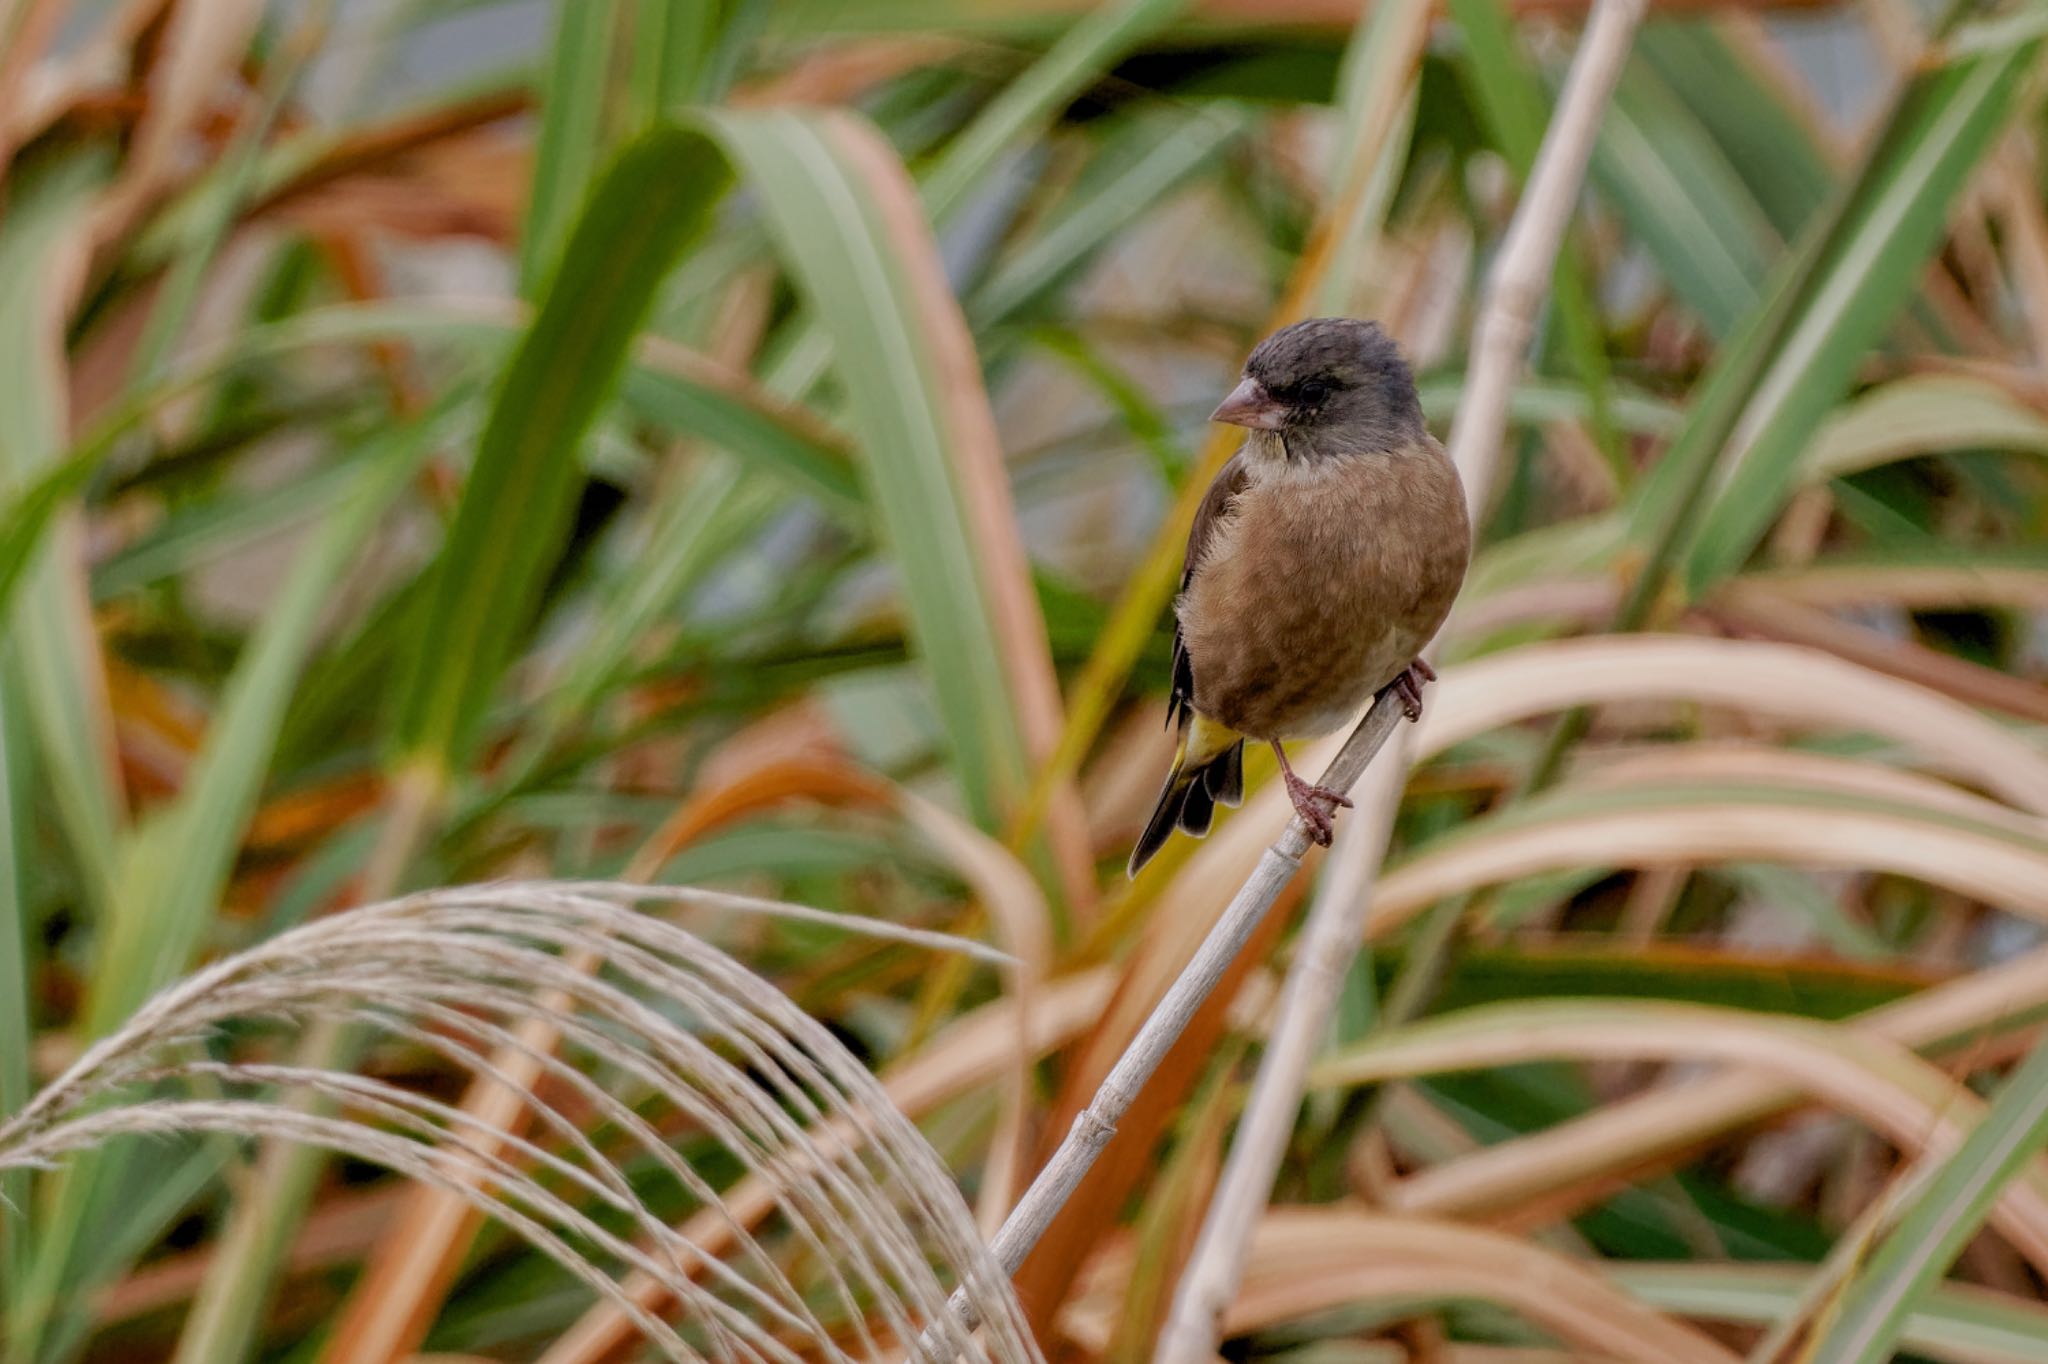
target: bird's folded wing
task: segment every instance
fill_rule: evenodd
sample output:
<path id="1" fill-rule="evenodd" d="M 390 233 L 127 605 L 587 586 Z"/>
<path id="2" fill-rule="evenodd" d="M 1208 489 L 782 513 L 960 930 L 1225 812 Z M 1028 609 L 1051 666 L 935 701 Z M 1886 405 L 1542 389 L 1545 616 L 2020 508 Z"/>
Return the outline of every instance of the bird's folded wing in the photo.
<path id="1" fill-rule="evenodd" d="M 1242 489 L 1248 477 L 1241 452 L 1226 463 L 1211 484 L 1193 519 L 1178 590 L 1184 593 L 1199 569 L 1210 538 L 1229 512 L 1231 502 Z M 1167 725 L 1172 728 L 1189 714 L 1195 689 L 1192 661 L 1186 648 L 1181 627 L 1176 619 L 1172 658 L 1172 679 Z"/>

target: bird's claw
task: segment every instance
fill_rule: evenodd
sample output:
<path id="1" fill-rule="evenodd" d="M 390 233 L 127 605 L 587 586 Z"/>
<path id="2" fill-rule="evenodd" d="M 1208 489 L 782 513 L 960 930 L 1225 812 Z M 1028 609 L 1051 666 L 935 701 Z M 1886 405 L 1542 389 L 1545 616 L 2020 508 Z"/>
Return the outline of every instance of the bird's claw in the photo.
<path id="1" fill-rule="evenodd" d="M 1434 670 L 1424 659 L 1416 658 L 1389 685 L 1402 708 L 1405 718 L 1412 722 L 1418 722 L 1423 712 L 1422 686 L 1437 679 Z"/>
<path id="2" fill-rule="evenodd" d="M 1283 773 L 1287 791 L 1294 809 L 1308 827 L 1312 841 L 1320 846 L 1330 846 L 1334 834 L 1333 815 L 1336 808 L 1352 808 L 1353 801 L 1340 792 L 1304 781 L 1289 770 Z"/>

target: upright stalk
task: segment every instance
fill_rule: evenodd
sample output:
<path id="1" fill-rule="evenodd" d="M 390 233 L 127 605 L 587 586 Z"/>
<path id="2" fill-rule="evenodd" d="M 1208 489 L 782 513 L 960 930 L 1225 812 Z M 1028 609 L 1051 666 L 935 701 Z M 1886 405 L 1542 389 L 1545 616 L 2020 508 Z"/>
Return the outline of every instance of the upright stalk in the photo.
<path id="1" fill-rule="evenodd" d="M 1296 815 L 1264 854 L 1186 967 L 1160 1001 L 990 1243 L 991 1253 L 1005 1272 L 1014 1273 L 1077 1188 L 1154 1072 L 1297 870 L 1310 842 L 1307 825 Z M 1348 792 L 1403 718 L 1400 703 L 1383 690 L 1320 778 L 1321 786 Z M 919 1340 L 919 1358 L 945 1364 L 954 1356 L 935 1326 Z M 964 1290 L 953 1294 L 951 1310 L 971 1329 L 979 1320 Z"/>

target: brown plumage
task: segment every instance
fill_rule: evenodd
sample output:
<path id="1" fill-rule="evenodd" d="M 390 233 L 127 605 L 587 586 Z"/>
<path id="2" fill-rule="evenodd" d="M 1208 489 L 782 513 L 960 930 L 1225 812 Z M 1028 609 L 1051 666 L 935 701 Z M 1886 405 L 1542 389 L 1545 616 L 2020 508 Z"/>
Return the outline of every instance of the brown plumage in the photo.
<path id="1" fill-rule="evenodd" d="M 1133 876 L 1176 829 L 1206 834 L 1217 803 L 1236 804 L 1242 795 L 1241 749 L 1246 737 L 1274 745 L 1294 804 L 1319 842 L 1329 842 L 1331 809 L 1349 801 L 1294 776 L 1279 741 L 1327 734 L 1354 718 L 1376 692 L 1395 685 L 1411 718 L 1420 714 L 1420 686 L 1430 675 L 1417 656 L 1446 617 L 1463 579 L 1471 544 L 1464 499 L 1455 468 L 1425 428 L 1410 371 L 1393 343 L 1374 323 L 1318 318 L 1277 331 L 1253 351 L 1240 383 L 1214 417 L 1248 427 L 1250 436 L 1213 482 L 1192 526 L 1179 595 L 1169 722 L 1179 725 L 1180 744 L 1157 806 L 1130 859 Z"/>

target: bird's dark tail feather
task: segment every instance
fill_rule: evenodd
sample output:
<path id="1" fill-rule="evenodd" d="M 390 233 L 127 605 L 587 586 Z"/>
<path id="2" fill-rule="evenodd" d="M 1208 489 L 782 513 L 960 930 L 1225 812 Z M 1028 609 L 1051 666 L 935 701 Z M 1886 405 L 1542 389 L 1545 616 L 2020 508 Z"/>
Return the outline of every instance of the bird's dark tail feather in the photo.
<path id="1" fill-rule="evenodd" d="M 1130 857 L 1127 870 L 1132 878 L 1161 849 L 1176 828 L 1199 838 L 1210 832 L 1217 803 L 1236 808 L 1243 800 L 1242 740 L 1236 741 L 1204 760 L 1189 763 L 1185 744 L 1169 773 L 1153 812 Z"/>

